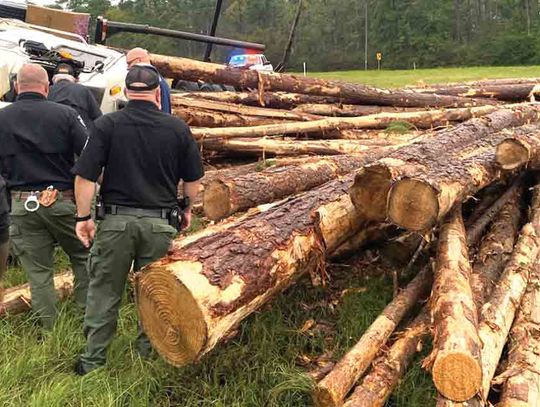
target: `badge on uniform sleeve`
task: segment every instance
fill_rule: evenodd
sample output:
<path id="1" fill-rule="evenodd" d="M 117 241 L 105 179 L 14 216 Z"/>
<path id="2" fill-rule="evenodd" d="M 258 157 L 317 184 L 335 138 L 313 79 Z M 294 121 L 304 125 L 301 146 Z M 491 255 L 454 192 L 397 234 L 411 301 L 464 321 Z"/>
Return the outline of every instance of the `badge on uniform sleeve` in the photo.
<path id="1" fill-rule="evenodd" d="M 49 186 L 48 188 L 40 193 L 39 200 L 40 205 L 44 207 L 49 207 L 55 203 L 57 199 L 58 195 L 58 190 L 53 187 L 54 186 Z"/>

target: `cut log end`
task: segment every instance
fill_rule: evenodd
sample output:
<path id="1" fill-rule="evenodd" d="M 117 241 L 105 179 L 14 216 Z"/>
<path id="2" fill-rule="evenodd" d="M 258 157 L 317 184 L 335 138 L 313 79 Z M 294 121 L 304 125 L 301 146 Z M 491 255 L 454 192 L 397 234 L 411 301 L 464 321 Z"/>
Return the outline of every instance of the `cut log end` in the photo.
<path id="1" fill-rule="evenodd" d="M 384 221 L 386 218 L 386 206 L 388 193 L 390 189 L 392 180 L 392 175 L 386 167 L 377 165 L 362 169 L 356 177 L 354 184 L 351 188 L 350 194 L 352 202 L 359 213 L 368 220 L 379 221 Z"/>
<path id="2" fill-rule="evenodd" d="M 231 215 L 231 208 L 230 201 L 231 203 L 230 190 L 226 184 L 219 180 L 210 183 L 205 189 L 203 197 L 203 205 L 205 216 L 211 220 L 219 220 Z"/>
<path id="3" fill-rule="evenodd" d="M 196 360 L 207 341 L 207 329 L 203 314 L 188 289 L 174 277 L 174 274 L 164 268 L 153 268 L 141 274 L 137 286 L 137 297 L 139 313 L 144 330 L 159 354 L 170 363 L 175 366 L 182 366 Z"/>
<path id="4" fill-rule="evenodd" d="M 471 355 L 466 353 L 458 353 L 454 352 L 443 356 L 439 356 L 434 363 L 432 371 L 433 381 L 438 391 L 447 398 L 458 402 L 469 400 L 480 390 L 482 383 L 482 371 L 478 361 L 471 357 Z"/>
<path id="5" fill-rule="evenodd" d="M 497 146 L 496 155 L 496 162 L 502 169 L 509 170 L 513 170 L 519 168 L 527 163 L 530 159 L 528 150 L 518 140 L 512 139 L 506 139 Z"/>
<path id="6" fill-rule="evenodd" d="M 412 179 L 403 179 L 394 185 L 390 192 L 388 203 L 388 218 L 397 225 L 412 231 L 421 231 L 426 230 L 431 227 L 436 223 L 439 210 L 439 205 L 437 197 L 437 191 L 430 185 L 418 180 Z"/>
<path id="7" fill-rule="evenodd" d="M 313 393 L 313 401 L 315 407 L 336 407 L 342 405 L 343 401 L 338 397 L 332 394 L 331 390 L 327 388 L 323 387 L 316 387 Z"/>

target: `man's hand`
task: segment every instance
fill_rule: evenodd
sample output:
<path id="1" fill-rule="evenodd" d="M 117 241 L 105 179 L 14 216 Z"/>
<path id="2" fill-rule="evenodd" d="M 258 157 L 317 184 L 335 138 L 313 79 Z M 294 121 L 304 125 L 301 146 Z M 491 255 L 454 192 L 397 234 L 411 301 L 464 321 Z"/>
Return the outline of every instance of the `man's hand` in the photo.
<path id="1" fill-rule="evenodd" d="M 94 239 L 95 233 L 95 225 L 93 219 L 88 220 L 83 222 L 76 222 L 76 234 L 79 239 L 86 248 L 90 248 L 91 245 Z"/>
<path id="2" fill-rule="evenodd" d="M 182 230 L 184 230 L 190 227 L 191 223 L 192 215 L 190 207 L 188 210 L 187 208 L 183 214 L 182 225 Z"/>

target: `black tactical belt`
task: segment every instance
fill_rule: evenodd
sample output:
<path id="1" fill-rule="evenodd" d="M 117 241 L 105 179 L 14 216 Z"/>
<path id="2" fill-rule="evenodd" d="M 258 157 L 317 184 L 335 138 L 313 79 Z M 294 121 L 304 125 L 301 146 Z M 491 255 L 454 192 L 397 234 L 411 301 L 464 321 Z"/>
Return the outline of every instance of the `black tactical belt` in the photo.
<path id="1" fill-rule="evenodd" d="M 124 206 L 112 205 L 105 205 L 105 214 L 110 215 L 121 215 L 142 217 L 159 218 L 164 219 L 168 219 L 171 211 L 170 209 L 149 209 L 128 207 Z"/>

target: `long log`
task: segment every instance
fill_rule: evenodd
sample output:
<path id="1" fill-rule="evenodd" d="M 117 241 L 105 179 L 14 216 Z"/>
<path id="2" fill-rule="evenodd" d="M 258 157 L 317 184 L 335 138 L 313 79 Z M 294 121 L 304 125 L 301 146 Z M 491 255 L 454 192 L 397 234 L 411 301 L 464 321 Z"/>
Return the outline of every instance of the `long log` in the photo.
<path id="1" fill-rule="evenodd" d="M 369 115 L 381 113 L 395 113 L 404 112 L 419 111 L 419 108 L 401 108 L 384 106 L 370 105 L 358 105 L 336 104 L 319 104 L 306 104 L 300 105 L 293 109 L 293 112 L 299 112 L 322 116 L 345 117 L 353 117 Z"/>
<path id="2" fill-rule="evenodd" d="M 355 206 L 363 216 L 370 220 L 379 221 L 386 219 L 387 211 L 388 194 L 393 184 L 399 179 L 424 171 L 448 156 L 462 150 L 475 141 L 507 128 L 519 126 L 530 121 L 536 121 L 540 110 L 536 105 L 526 105 L 522 107 L 515 107 L 511 109 L 501 109 L 482 118 L 470 120 L 451 129 L 440 131 L 437 137 L 425 140 L 393 153 L 382 159 L 361 169 L 356 176 L 354 185 L 351 189 L 351 197 Z"/>
<path id="3" fill-rule="evenodd" d="M 174 250 L 161 260 L 150 265 L 138 276 L 137 287 L 138 307 L 144 329 L 158 352 L 170 363 L 178 366 L 199 359 L 231 334 L 242 320 L 306 273 L 321 270 L 325 253 L 333 251 L 342 243 L 363 228 L 365 224 L 355 211 L 347 192 L 353 177 L 348 175 L 286 201 L 262 213 L 249 217 L 224 231 L 207 236 L 185 246 L 180 250 Z"/>
<path id="4" fill-rule="evenodd" d="M 389 304 L 385 308 L 359 340 L 336 365 L 332 371 L 321 381 L 317 385 L 313 394 L 313 399 L 316 406 L 325 407 L 338 406 L 342 405 L 344 399 L 357 381 L 366 371 L 377 354 L 400 322 L 418 302 L 423 300 L 428 295 L 432 280 L 431 267 L 425 266 L 405 289 L 401 291 L 395 299 Z"/>
<path id="5" fill-rule="evenodd" d="M 461 214 L 461 206 L 457 206 L 449 215 L 441 227 L 433 289 L 431 300 L 431 316 L 434 323 L 434 337 L 433 350 L 425 362 L 425 366 L 430 368 L 435 386 L 442 395 L 452 400 L 459 401 L 464 401 L 469 399 L 477 393 L 481 385 L 482 375 L 480 354 L 481 344 L 478 334 L 478 317 L 469 281 L 471 273 L 471 268 L 469 262 L 465 230 Z"/>
<path id="6" fill-rule="evenodd" d="M 29 283 L 10 288 L 5 290 L 3 300 L 0 304 L 0 317 L 22 313 L 28 311 L 32 308 L 30 288 Z M 73 274 L 70 272 L 63 272 L 54 276 L 54 285 L 56 293 L 60 300 L 71 296 L 73 292 Z"/>
<path id="7" fill-rule="evenodd" d="M 532 269 L 527 287 L 511 329 L 508 353 L 508 360 L 504 370 L 495 380 L 498 384 L 502 383 L 502 389 L 499 407 L 530 407 L 540 405 L 540 355 L 538 351 L 540 347 L 540 316 L 538 312 L 540 308 L 540 264 L 538 260 Z"/>
<path id="8" fill-rule="evenodd" d="M 462 202 L 486 186 L 500 178 L 502 174 L 495 163 L 495 154 L 496 146 L 510 133 L 516 134 L 529 132 L 533 126 L 528 125 L 515 129 L 508 129 L 492 135 L 490 138 L 482 139 L 470 145 L 458 154 L 442 157 L 438 162 L 430 163 L 426 167 L 410 173 L 393 184 L 388 195 L 387 215 L 392 223 L 410 230 L 420 231 L 429 229 L 442 219 L 455 204 Z M 413 203 L 410 198 L 416 199 Z"/>
<path id="9" fill-rule="evenodd" d="M 464 97 L 481 98 L 490 98 L 503 101 L 514 102 L 534 101 L 535 96 L 538 96 L 540 92 L 540 85 L 529 83 L 527 84 L 509 84 L 487 85 L 464 85 L 437 87 L 430 87 L 421 89 L 417 89 L 418 92 L 425 93 Z"/>
<path id="10" fill-rule="evenodd" d="M 392 123 L 399 122 L 406 122 L 418 128 L 427 129 L 440 126 L 445 126 L 453 122 L 465 121 L 475 117 L 483 116 L 496 111 L 498 107 L 492 106 L 482 106 L 478 107 L 395 113 L 386 113 L 357 117 L 333 117 L 305 122 L 290 122 L 249 127 L 210 128 L 192 129 L 195 139 L 258 137 L 263 137 L 267 136 L 331 131 L 338 129 L 342 130 L 351 129 L 370 129 L 385 128 Z"/>
<path id="11" fill-rule="evenodd" d="M 512 170 L 527 166 L 537 170 L 540 166 L 540 128 L 536 127 L 526 134 L 516 134 L 504 140 L 497 146 L 496 155 L 496 162 L 503 170 Z"/>
<path id="12" fill-rule="evenodd" d="M 343 102 L 340 98 L 331 97 L 317 96 L 283 92 L 265 92 L 262 96 L 255 90 L 250 92 L 195 92 L 185 93 L 178 96 L 183 98 L 211 100 L 219 102 L 223 102 L 253 106 L 260 106 L 270 108 L 290 110 L 300 105 L 309 104 L 335 104 Z"/>
<path id="13" fill-rule="evenodd" d="M 365 85 L 357 84 L 284 74 L 259 72 L 251 70 L 229 68 L 223 65 L 202 62 L 190 59 L 151 54 L 151 63 L 159 69 L 162 75 L 169 78 L 196 81 L 201 80 L 214 83 L 231 85 L 243 88 L 257 88 L 262 95 L 265 90 L 272 91 L 282 91 L 313 95 L 328 96 L 349 99 L 362 104 L 373 104 L 408 107 L 463 107 L 487 104 L 487 100 L 477 100 L 459 97 L 424 94 L 409 91 L 380 89 Z"/>

